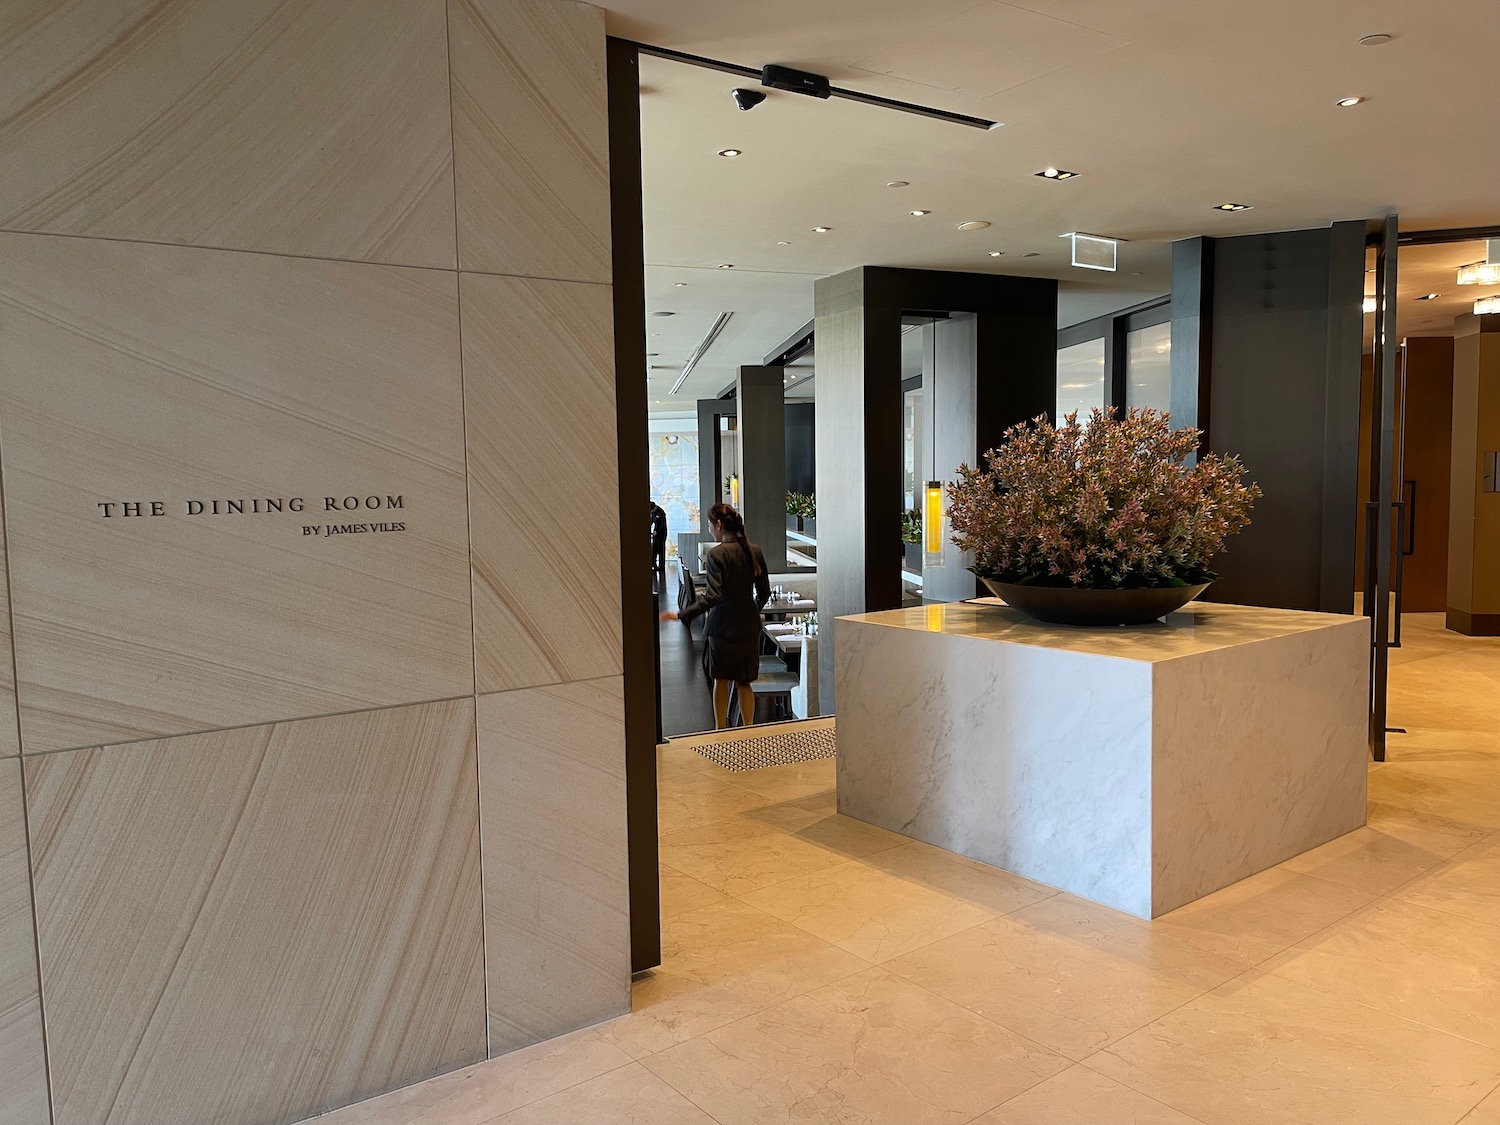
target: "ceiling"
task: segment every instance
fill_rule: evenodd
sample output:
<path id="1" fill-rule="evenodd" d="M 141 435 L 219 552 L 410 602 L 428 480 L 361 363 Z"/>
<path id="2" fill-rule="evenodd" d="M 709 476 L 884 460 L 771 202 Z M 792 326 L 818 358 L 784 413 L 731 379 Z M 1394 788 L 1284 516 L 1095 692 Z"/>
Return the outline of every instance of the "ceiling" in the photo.
<path id="1" fill-rule="evenodd" d="M 856 265 L 879 264 L 1033 274 L 1065 279 L 1060 320 L 1074 322 L 1166 291 L 1171 239 L 1310 227 L 1399 210 L 1404 231 L 1500 222 L 1500 149 L 1483 142 L 1500 112 L 1500 85 L 1484 81 L 1500 38 L 1493 1 L 1267 0 L 1232 5 L 1221 0 L 923 0 L 741 0 L 605 0 L 611 34 L 752 66 L 776 62 L 827 74 L 836 85 L 1003 121 L 991 132 L 834 99 L 823 101 L 778 91 L 749 113 L 736 110 L 728 90 L 754 81 L 648 57 L 642 66 L 648 309 L 678 314 L 651 320 L 652 402 L 681 408 L 729 383 L 738 364 L 753 363 L 811 317 L 811 281 Z M 1068 265 L 1062 234 L 1072 229 L 1124 237 L 1119 273 L 1086 275 Z M 665 392 L 720 311 L 735 312 L 729 327 L 676 397 Z M 1071 182 L 1043 181 L 1032 174 L 1049 164 L 1083 173 Z M 1359 46 L 1358 38 L 1379 31 L 1394 37 L 1382 47 Z M 1212 210 L 1226 200 L 1253 205 L 1237 215 Z M 1348 94 L 1369 99 L 1350 110 L 1333 104 Z M 988 230 L 958 232 L 963 220 L 989 221 Z M 1452 316 L 1435 300 L 1421 317 Z M 745 152 L 733 160 L 715 155 L 728 146 Z M 1419 331 L 1414 312 L 1402 330 Z"/>
<path id="2" fill-rule="evenodd" d="M 1486 244 L 1482 241 L 1401 247 L 1398 256 L 1397 330 L 1400 336 L 1453 335 L 1455 317 L 1472 315 L 1473 304 L 1478 298 L 1500 295 L 1500 285 L 1456 285 L 1456 271 L 1460 265 L 1486 260 Z M 1374 292 L 1374 276 L 1367 273 L 1366 293 Z M 1431 292 L 1438 296 L 1431 300 L 1418 299 Z"/>

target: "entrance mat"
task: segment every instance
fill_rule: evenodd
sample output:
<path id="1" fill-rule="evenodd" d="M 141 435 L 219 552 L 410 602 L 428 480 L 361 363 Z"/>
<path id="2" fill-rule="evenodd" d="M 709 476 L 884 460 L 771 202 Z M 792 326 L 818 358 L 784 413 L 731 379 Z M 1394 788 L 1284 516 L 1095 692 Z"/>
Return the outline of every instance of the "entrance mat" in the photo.
<path id="1" fill-rule="evenodd" d="M 743 772 L 776 766 L 832 758 L 836 757 L 836 730 L 829 725 L 759 734 L 750 733 L 740 738 L 722 738 L 691 746 L 694 751 L 732 772 Z"/>

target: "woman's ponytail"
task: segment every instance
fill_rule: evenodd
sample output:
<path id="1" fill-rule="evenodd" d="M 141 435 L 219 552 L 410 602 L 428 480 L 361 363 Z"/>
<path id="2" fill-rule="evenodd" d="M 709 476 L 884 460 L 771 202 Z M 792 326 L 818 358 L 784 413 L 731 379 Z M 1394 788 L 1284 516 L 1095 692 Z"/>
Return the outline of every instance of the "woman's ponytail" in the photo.
<path id="1" fill-rule="evenodd" d="M 761 567 L 752 550 L 746 535 L 743 516 L 731 505 L 721 503 L 713 506 L 708 513 L 709 522 L 720 524 L 726 532 L 733 536 L 745 553 L 746 559 L 750 563 L 753 575 L 758 578 L 762 573 Z"/>

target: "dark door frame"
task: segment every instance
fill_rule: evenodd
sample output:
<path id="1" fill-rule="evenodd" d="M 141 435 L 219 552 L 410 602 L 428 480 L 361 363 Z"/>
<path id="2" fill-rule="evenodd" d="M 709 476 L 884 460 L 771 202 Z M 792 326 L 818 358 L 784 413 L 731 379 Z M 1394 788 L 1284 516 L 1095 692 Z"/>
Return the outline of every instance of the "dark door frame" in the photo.
<path id="1" fill-rule="evenodd" d="M 632 973 L 661 964 L 661 944 L 656 763 L 659 723 L 656 603 L 644 534 L 646 501 L 650 493 L 644 266 L 639 51 L 635 44 L 611 37 L 607 41 L 607 82 L 619 494 L 625 751 L 631 959 Z"/>

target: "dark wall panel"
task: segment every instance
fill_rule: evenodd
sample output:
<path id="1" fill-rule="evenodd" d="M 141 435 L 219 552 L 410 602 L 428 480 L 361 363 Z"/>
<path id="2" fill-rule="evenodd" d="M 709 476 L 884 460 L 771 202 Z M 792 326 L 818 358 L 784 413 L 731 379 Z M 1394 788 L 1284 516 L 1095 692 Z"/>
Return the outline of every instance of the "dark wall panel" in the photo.
<path id="1" fill-rule="evenodd" d="M 1265 494 L 1255 509 L 1252 526 L 1233 539 L 1217 566 L 1222 576 L 1209 593 L 1214 600 L 1300 609 L 1350 610 L 1353 598 L 1359 383 L 1359 340 L 1350 330 L 1346 274 L 1362 283 L 1363 243 L 1337 228 L 1220 239 L 1214 245 L 1212 260 L 1211 390 L 1207 415 L 1210 449 L 1238 454 Z"/>
<path id="2" fill-rule="evenodd" d="M 786 484 L 787 490 L 805 494 L 816 493 L 816 408 L 814 403 L 793 402 L 785 404 Z"/>

